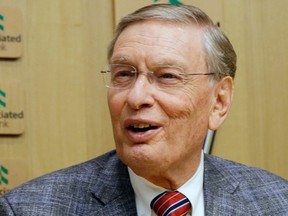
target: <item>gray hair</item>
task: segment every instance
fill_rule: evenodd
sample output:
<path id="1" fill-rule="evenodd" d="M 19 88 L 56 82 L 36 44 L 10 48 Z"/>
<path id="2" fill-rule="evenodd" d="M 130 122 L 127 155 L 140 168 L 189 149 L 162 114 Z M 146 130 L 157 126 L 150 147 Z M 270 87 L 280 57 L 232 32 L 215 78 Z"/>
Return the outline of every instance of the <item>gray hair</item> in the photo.
<path id="1" fill-rule="evenodd" d="M 112 56 L 115 44 L 119 36 L 127 26 L 133 23 L 145 20 L 160 20 L 178 23 L 189 24 L 195 24 L 201 27 L 204 33 L 203 44 L 204 42 L 204 50 L 206 54 L 206 59 L 209 73 L 216 73 L 215 78 L 218 80 L 226 76 L 230 76 L 234 79 L 236 68 L 236 54 L 229 40 L 222 30 L 216 25 L 213 22 L 208 15 L 198 8 L 193 6 L 185 5 L 159 4 L 154 4 L 139 9 L 121 19 L 115 31 L 115 35 L 108 48 L 108 58 L 109 60 Z"/>

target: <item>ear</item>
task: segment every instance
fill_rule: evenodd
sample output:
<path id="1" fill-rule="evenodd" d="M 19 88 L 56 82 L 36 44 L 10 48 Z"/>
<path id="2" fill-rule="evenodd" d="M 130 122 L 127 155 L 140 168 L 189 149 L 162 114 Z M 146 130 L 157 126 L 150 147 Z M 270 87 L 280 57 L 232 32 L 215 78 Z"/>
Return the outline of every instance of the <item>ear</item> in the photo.
<path id="1" fill-rule="evenodd" d="M 219 128 L 222 124 L 226 118 L 231 106 L 233 98 L 233 88 L 234 86 L 232 77 L 228 76 L 222 79 L 219 83 L 217 83 L 215 88 L 214 89 L 214 97 L 212 107 L 209 118 L 209 129 L 211 130 L 215 130 Z"/>

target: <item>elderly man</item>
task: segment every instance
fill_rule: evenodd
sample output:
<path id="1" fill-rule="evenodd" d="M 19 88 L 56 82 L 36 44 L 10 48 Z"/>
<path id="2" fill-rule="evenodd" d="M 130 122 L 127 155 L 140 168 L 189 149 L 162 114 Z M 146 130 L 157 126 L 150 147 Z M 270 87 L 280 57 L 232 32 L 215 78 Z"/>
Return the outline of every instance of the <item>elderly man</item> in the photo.
<path id="1" fill-rule="evenodd" d="M 233 80 L 236 69 L 236 55 L 231 44 L 224 34 L 210 19 L 205 13 L 195 7 L 182 5 L 156 4 L 138 10 L 122 19 L 119 24 L 114 38 L 109 48 L 108 59 L 110 65 L 102 72 L 108 88 L 108 102 L 113 127 L 116 150 L 85 163 L 61 170 L 36 179 L 19 187 L 2 197 L 0 203 L 0 215 L 120 215 L 197 215 L 288 215 L 288 185 L 287 181 L 268 172 L 221 159 L 210 155 L 203 155 L 202 146 L 208 129 L 215 130 L 219 128 L 227 116 L 233 97 Z"/>

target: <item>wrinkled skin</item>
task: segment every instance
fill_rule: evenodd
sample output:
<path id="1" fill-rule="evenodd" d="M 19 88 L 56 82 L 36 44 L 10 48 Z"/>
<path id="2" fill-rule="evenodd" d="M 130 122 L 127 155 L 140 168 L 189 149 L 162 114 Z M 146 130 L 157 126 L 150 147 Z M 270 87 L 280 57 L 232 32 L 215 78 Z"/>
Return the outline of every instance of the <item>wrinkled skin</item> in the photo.
<path id="1" fill-rule="evenodd" d="M 199 164 L 202 146 L 208 129 L 217 129 L 227 116 L 220 114 L 221 108 L 229 107 L 232 99 L 232 93 L 228 96 L 230 101 L 224 103 L 219 95 L 223 89 L 232 92 L 232 82 L 230 78 L 225 82 L 227 87 L 221 85 L 221 81 L 214 81 L 208 76 L 191 76 L 186 84 L 178 89 L 159 90 L 154 84 L 150 82 L 145 74 L 140 74 L 135 83 L 131 88 L 121 90 L 113 89 L 108 89 L 108 101 L 112 122 L 117 152 L 121 160 L 136 173 L 157 185 L 170 189 L 177 189 L 194 174 Z M 154 65 L 167 64 L 180 67 L 187 73 L 208 73 L 203 50 L 202 33 L 201 28 L 192 24 L 184 25 L 160 21 L 144 21 L 128 26 L 117 39 L 110 62 L 133 65 L 140 71 L 149 71 Z M 138 132 L 131 130 L 132 126 L 141 127 L 150 125 L 155 127 L 149 130 Z"/>

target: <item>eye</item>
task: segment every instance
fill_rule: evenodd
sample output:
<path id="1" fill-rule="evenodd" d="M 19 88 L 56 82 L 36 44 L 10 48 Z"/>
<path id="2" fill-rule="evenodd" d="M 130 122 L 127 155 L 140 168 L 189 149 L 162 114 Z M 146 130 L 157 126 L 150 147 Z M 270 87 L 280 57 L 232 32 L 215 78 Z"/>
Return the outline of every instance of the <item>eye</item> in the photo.
<path id="1" fill-rule="evenodd" d="M 126 65 L 117 64 L 114 64 L 110 65 L 111 69 L 110 67 L 111 78 L 110 78 L 112 85 L 117 86 L 126 86 L 130 84 L 134 79 L 137 74 L 135 70 L 132 66 Z"/>
<path id="2" fill-rule="evenodd" d="M 136 74 L 131 71 L 120 70 L 118 71 L 113 71 L 112 74 L 113 79 L 129 78 L 134 77 L 134 74 Z"/>
<path id="3" fill-rule="evenodd" d="M 161 73 L 158 77 L 158 78 L 163 79 L 179 79 L 179 75 L 178 77 L 177 74 L 169 73 Z"/>
<path id="4" fill-rule="evenodd" d="M 175 67 L 159 67 L 154 73 L 154 75 L 160 85 L 171 86 L 180 84 L 182 82 L 183 78 L 181 70 Z"/>
<path id="5" fill-rule="evenodd" d="M 125 77 L 129 77 L 133 76 L 134 72 L 135 71 L 133 67 L 128 65 L 115 64 L 111 64 L 110 67 L 111 77 L 114 78 Z"/>

